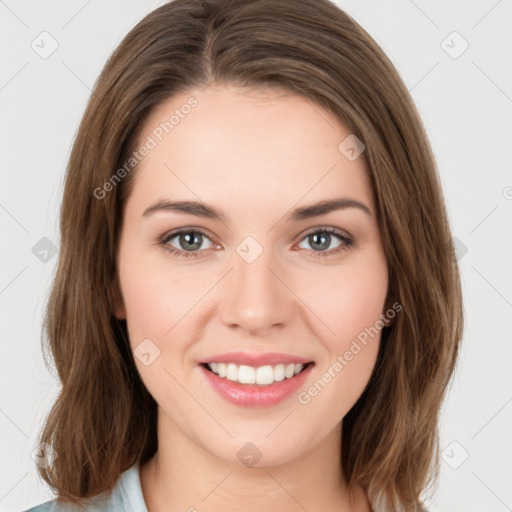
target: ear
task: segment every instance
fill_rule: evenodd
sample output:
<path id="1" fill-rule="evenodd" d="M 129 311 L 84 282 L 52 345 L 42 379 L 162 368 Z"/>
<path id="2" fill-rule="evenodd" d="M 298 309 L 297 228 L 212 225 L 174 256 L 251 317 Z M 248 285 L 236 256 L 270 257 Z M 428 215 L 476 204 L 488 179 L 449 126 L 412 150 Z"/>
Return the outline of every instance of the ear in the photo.
<path id="1" fill-rule="evenodd" d="M 116 272 L 116 276 L 112 285 L 113 305 L 113 311 L 115 316 L 118 320 L 122 320 L 126 319 L 126 311 L 122 295 L 118 278 L 117 274 Z"/>

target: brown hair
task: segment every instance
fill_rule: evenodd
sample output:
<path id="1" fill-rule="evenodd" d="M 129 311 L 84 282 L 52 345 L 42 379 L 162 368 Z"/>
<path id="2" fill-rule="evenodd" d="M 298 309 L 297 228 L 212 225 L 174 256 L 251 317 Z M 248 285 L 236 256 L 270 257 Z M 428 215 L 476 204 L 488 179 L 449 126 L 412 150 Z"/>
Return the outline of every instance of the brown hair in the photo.
<path id="1" fill-rule="evenodd" d="M 82 499 L 112 489 L 121 473 L 136 462 L 143 464 L 157 451 L 156 404 L 139 377 L 128 342 L 126 323 L 115 318 L 114 309 L 118 296 L 116 256 L 123 205 L 133 183 L 134 170 L 98 198 L 97 190 L 126 162 L 137 147 L 142 125 L 156 106 L 180 92 L 212 84 L 285 89 L 306 98 L 335 114 L 367 146 L 363 155 L 374 192 L 380 230 L 389 269 L 388 305 L 397 301 L 403 308 L 391 326 L 384 328 L 376 367 L 365 391 L 343 420 L 342 468 L 351 488 L 355 481 L 366 490 L 372 505 L 384 510 L 419 511 L 421 493 L 438 475 L 438 413 L 456 362 L 463 324 L 460 281 L 438 175 L 427 137 L 407 89 L 383 51 L 357 23 L 328 0 L 175 0 L 153 11 L 129 32 L 106 64 L 96 84 L 76 136 L 68 165 L 61 214 L 61 245 L 58 267 L 46 313 L 47 340 L 62 386 L 39 440 L 51 444 L 58 455 L 48 467 L 39 467 L 39 472 L 62 501 Z"/>

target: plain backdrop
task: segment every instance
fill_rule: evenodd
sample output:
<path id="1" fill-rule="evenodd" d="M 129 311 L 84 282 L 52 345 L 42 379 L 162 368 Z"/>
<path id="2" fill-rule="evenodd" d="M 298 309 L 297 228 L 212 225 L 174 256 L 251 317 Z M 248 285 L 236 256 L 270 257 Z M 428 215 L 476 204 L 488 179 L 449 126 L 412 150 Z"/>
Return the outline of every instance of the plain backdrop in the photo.
<path id="1" fill-rule="evenodd" d="M 427 502 L 433 512 L 502 512 L 512 509 L 512 374 L 511 370 L 512 256 L 512 72 L 510 54 L 512 47 L 512 4 L 511 0 L 454 1 L 398 0 L 386 1 L 351 0 L 338 2 L 381 46 L 399 70 L 416 103 L 428 131 L 440 172 L 462 274 L 466 322 L 461 358 L 443 408 L 440 430 L 442 457 L 440 480 Z M 19 511 L 54 497 L 38 476 L 32 455 L 42 423 L 60 387 L 43 363 L 40 342 L 43 310 L 58 257 L 54 254 L 59 245 L 58 216 L 65 166 L 76 131 L 92 88 L 109 55 L 125 35 L 143 16 L 161 4 L 147 0 L 114 1 L 84 0 L 48 2 L 0 0 L 0 42 L 2 47 L 0 71 L 0 132 L 1 150 L 0 227 L 1 231 L 0 300 L 1 351 L 0 360 L 0 511 Z"/>

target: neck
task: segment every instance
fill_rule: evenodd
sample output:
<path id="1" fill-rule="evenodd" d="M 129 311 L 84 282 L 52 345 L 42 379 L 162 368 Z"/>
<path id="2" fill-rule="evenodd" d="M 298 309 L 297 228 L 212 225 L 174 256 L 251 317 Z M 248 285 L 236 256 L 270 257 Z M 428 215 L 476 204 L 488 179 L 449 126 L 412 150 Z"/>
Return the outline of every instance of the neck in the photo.
<path id="1" fill-rule="evenodd" d="M 359 486 L 350 498 L 341 466 L 341 425 L 329 433 L 320 444 L 281 465 L 262 467 L 247 467 L 242 464 L 232 464 L 212 454 L 189 438 L 171 422 L 163 412 L 159 409 L 158 430 L 159 448 L 153 458 L 140 468 L 141 485 L 148 512 L 179 510 L 191 512 L 218 512 L 228 510 L 235 512 L 254 512 L 264 510 L 268 512 L 295 512 L 301 509 L 309 511 L 366 512 L 370 510 L 366 497 Z"/>

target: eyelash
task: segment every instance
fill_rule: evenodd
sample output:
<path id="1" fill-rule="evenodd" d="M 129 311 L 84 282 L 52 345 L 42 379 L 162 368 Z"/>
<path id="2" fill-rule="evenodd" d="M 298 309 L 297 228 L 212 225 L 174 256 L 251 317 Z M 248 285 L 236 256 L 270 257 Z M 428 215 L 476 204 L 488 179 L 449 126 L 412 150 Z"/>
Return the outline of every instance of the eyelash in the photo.
<path id="1" fill-rule="evenodd" d="M 313 254 L 309 257 L 318 258 L 328 257 L 350 249 L 354 244 L 354 240 L 343 231 L 335 228 L 326 227 L 324 228 L 316 228 L 306 233 L 299 242 L 300 243 L 308 237 L 315 234 L 323 234 L 325 233 L 335 235 L 342 243 L 337 247 L 328 251 L 315 251 L 311 250 Z M 192 234 L 200 233 L 207 238 L 210 239 L 209 235 L 203 230 L 199 228 L 186 228 L 164 234 L 158 241 L 158 244 L 162 246 L 169 254 L 182 258 L 193 258 L 202 257 L 198 254 L 205 250 L 189 251 L 183 251 L 175 248 L 169 245 L 169 241 L 183 233 Z"/>

